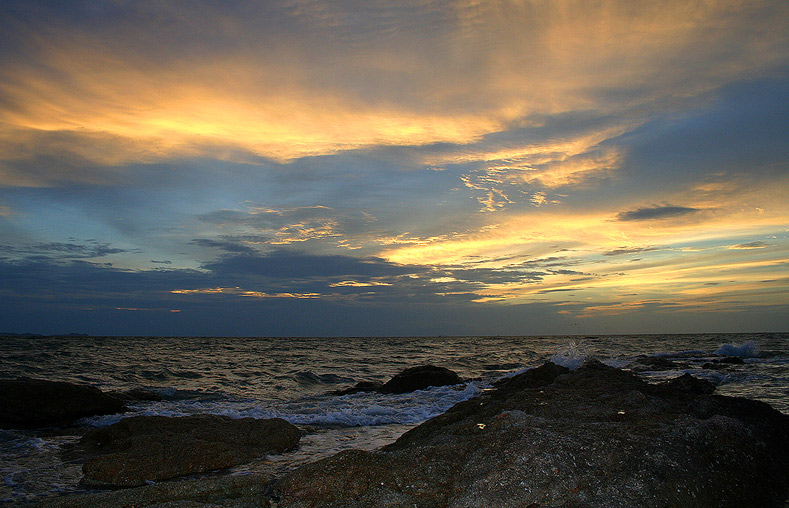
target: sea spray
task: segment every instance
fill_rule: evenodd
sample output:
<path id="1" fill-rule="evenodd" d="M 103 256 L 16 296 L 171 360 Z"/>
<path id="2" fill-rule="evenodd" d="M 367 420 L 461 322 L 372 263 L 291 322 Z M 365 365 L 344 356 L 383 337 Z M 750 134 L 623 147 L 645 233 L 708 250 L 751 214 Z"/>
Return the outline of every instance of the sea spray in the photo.
<path id="1" fill-rule="evenodd" d="M 551 357 L 550 361 L 556 364 L 569 368 L 570 370 L 574 370 L 582 366 L 588 354 L 587 350 L 581 346 L 576 341 L 572 341 L 567 344 L 560 347 L 555 354 Z"/>
<path id="2" fill-rule="evenodd" d="M 760 354 L 760 348 L 757 342 L 753 340 L 749 340 L 741 344 L 722 344 L 715 352 L 716 355 L 733 356 L 744 358 L 757 358 Z"/>

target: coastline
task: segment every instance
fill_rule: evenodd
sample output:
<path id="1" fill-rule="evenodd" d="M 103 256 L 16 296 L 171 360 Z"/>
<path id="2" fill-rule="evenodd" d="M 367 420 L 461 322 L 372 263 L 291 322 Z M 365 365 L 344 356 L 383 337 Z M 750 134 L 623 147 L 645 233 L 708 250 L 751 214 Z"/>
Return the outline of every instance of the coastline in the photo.
<path id="1" fill-rule="evenodd" d="M 716 395 L 713 383 L 687 375 L 651 385 L 635 375 L 590 359 L 574 370 L 551 363 L 502 380 L 489 391 L 461 403 L 406 432 L 395 442 L 375 451 L 349 450 L 299 467 L 279 477 L 256 474 L 158 482 L 119 491 L 57 497 L 36 505 L 42 508 L 145 506 L 275 506 L 279 508 L 449 506 L 458 508 L 476 506 L 651 506 L 785 506 L 789 487 L 789 417 L 760 402 Z"/>

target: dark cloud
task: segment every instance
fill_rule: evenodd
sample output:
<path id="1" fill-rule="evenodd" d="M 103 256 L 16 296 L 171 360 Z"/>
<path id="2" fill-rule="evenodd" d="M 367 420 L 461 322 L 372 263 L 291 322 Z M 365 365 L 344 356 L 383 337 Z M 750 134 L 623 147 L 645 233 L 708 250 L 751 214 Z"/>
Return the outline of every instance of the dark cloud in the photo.
<path id="1" fill-rule="evenodd" d="M 35 257 L 49 257 L 67 259 L 89 259 L 127 252 L 131 252 L 130 250 L 111 247 L 110 244 L 100 243 L 94 241 L 90 241 L 86 243 L 76 243 L 54 242 L 40 243 L 15 246 L 4 244 L 0 244 L 0 253 L 10 254 L 14 256 Z"/>
<path id="2" fill-rule="evenodd" d="M 615 256 L 629 254 L 645 252 L 659 250 L 655 247 L 623 247 L 609 251 L 603 253 L 604 256 Z"/>
<path id="3" fill-rule="evenodd" d="M 622 221 L 634 221 L 655 220 L 669 218 L 679 217 L 699 212 L 700 209 L 688 207 L 666 205 L 661 206 L 657 206 L 640 208 L 635 210 L 620 212 L 617 216 L 617 220 Z"/>
<path id="4" fill-rule="evenodd" d="M 283 249 L 261 254 L 242 254 L 223 257 L 203 265 L 203 268 L 217 275 L 250 276 L 267 277 L 279 279 L 290 279 L 314 277 L 340 277 L 363 276 L 373 277 L 403 275 L 411 273 L 415 270 L 424 271 L 424 267 L 399 265 L 385 261 L 379 258 L 367 258 L 363 259 L 339 255 L 318 255 Z"/>

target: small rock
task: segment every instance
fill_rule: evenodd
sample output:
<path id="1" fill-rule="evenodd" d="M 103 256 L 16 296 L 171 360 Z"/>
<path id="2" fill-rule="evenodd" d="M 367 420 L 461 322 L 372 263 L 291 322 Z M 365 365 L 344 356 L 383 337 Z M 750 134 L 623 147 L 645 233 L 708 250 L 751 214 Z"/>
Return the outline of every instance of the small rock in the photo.
<path id="1" fill-rule="evenodd" d="M 383 385 L 379 390 L 383 393 L 390 393 L 395 394 L 406 393 L 431 387 L 461 384 L 463 381 L 456 373 L 446 368 L 430 365 L 409 368 L 396 375 L 390 380 Z"/>

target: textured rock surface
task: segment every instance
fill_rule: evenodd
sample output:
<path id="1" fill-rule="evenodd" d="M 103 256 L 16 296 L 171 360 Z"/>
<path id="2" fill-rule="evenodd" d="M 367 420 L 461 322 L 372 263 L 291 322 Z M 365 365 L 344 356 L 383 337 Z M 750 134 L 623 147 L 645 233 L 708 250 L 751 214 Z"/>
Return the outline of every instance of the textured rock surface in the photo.
<path id="1" fill-rule="evenodd" d="M 0 380 L 0 426 L 5 428 L 18 427 L 30 427 L 65 424 L 82 417 L 117 413 L 124 410 L 124 402 L 120 399 L 107 394 L 92 386 L 27 378 L 18 378 L 14 380 Z"/>
<path id="2" fill-rule="evenodd" d="M 91 486 L 106 487 L 127 487 L 143 485 L 148 481 L 154 481 L 230 467 L 246 462 L 265 453 L 279 453 L 295 448 L 301 436 L 301 430 L 282 419 L 261 420 L 252 418 L 236 419 L 215 415 L 195 415 L 186 417 L 140 416 L 127 418 L 110 426 L 90 431 L 81 441 L 82 448 L 89 453 L 104 453 L 89 460 L 83 465 L 84 483 Z"/>
<path id="3" fill-rule="evenodd" d="M 650 385 L 631 374 L 591 361 L 578 370 L 562 374 L 562 370 L 547 364 L 540 372 L 511 382 L 478 398 L 463 402 L 403 435 L 397 442 L 376 452 L 348 451 L 295 470 L 277 482 L 279 507 L 452 507 L 634 507 L 739 507 L 743 506 L 784 507 L 789 473 L 789 418 L 761 402 L 711 395 L 709 384 L 689 376 L 658 385 Z"/>
<path id="4" fill-rule="evenodd" d="M 406 369 L 381 386 L 380 391 L 383 393 L 405 393 L 427 388 L 432 386 L 439 387 L 437 386 L 453 385 L 463 383 L 463 380 L 454 372 L 446 368 L 429 365 Z"/>
<path id="5" fill-rule="evenodd" d="M 249 475 L 162 483 L 154 485 L 95 494 L 76 495 L 46 500 L 39 505 L 40 508 L 134 508 L 138 507 L 159 508 L 189 507 L 206 508 L 219 506 L 229 508 L 263 508 L 271 506 L 266 495 L 270 481 L 269 477 L 257 474 Z"/>

